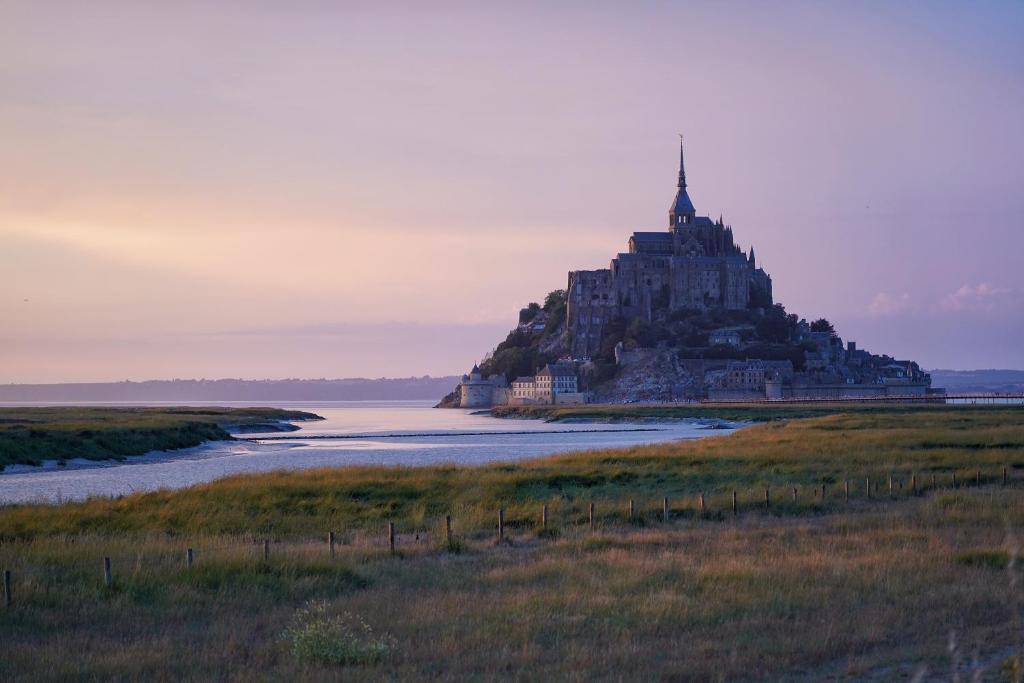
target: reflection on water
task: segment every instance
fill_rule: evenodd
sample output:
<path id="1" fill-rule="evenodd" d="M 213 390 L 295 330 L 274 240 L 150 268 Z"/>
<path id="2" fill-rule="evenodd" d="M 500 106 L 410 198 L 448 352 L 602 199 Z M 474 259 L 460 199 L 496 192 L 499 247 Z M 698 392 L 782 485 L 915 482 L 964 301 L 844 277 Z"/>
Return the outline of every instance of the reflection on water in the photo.
<path id="1" fill-rule="evenodd" d="M 235 474 L 348 465 L 416 466 L 446 463 L 471 465 L 499 461 L 506 461 L 595 448 L 622 447 L 727 434 L 733 430 L 710 430 L 699 424 L 684 422 L 657 424 L 573 424 L 497 419 L 461 410 L 434 410 L 429 402 L 382 402 L 278 403 L 275 407 L 307 410 L 327 418 L 323 421 L 299 423 L 301 430 L 284 434 L 245 434 L 245 441 L 217 442 L 179 451 L 154 453 L 120 462 L 72 460 L 64 467 L 49 462 L 43 468 L 14 467 L 0 474 L 0 502 L 56 501 L 81 499 L 91 496 L 114 496 L 136 492 L 180 488 Z"/>

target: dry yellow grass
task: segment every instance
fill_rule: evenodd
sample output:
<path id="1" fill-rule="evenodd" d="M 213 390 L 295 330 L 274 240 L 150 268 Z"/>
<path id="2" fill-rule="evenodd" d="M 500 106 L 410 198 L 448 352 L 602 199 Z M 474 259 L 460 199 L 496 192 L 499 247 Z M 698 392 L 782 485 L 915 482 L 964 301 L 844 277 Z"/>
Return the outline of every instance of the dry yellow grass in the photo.
<path id="1" fill-rule="evenodd" d="M 920 665 L 941 676 L 951 672 L 950 633 L 964 661 L 976 653 L 994 681 L 1022 635 L 1020 568 L 1014 557 L 1024 514 L 1024 489 L 1018 476 L 1003 488 L 999 473 L 1024 467 L 1024 434 L 1019 409 L 963 409 L 838 415 L 754 427 L 724 439 L 584 454 L 482 468 L 360 468 L 238 477 L 194 489 L 53 507 L 22 506 L 0 509 L 0 566 L 14 571 L 14 608 L 0 611 L 0 679 L 246 680 L 752 680 L 893 679 L 911 675 Z M 298 661 L 279 637 L 292 616 L 310 600 L 327 600 L 331 609 L 352 612 L 394 644 L 379 664 L 338 667 Z M 847 476 L 859 484 L 866 475 L 884 487 L 882 496 L 843 501 L 840 484 Z M 507 508 L 511 543 L 494 545 L 495 510 Z M 389 557 L 383 529 L 387 518 L 399 523 L 399 556 Z M 444 549 L 443 515 L 454 514 L 458 553 Z M 952 472 L 969 481 L 980 468 L 987 475 L 983 485 L 948 489 Z M 910 494 L 906 487 L 912 472 L 923 489 L 934 472 L 943 488 Z M 102 557 L 112 557 L 116 586 L 103 588 Z M 328 529 L 339 531 L 338 557 L 329 557 L 324 539 Z M 760 508 L 765 484 L 779 492 L 769 515 Z M 551 508 L 551 533 L 538 530 L 540 503 Z M 588 530 L 585 507 L 598 500 L 598 530 Z M 659 521 L 661 495 L 672 496 L 672 521 Z M 709 515 L 695 516 L 696 493 L 708 491 Z M 733 488 L 741 491 L 741 514 L 734 518 L 728 508 Z M 891 500 L 884 489 L 891 472 L 904 485 Z M 625 500 L 637 500 L 637 520 L 625 522 Z M 262 562 L 262 537 L 272 538 L 270 563 Z M 800 490 L 797 505 L 781 499 L 792 484 Z M 823 481 L 830 486 L 825 503 L 811 496 Z M 196 548 L 196 566 L 184 567 L 184 550 Z"/>
<path id="2" fill-rule="evenodd" d="M 331 560 L 324 542 L 274 542 L 269 563 L 262 563 L 262 545 L 243 538 L 85 537 L 9 543 L 0 548 L 0 563 L 14 569 L 16 604 L 0 615 L 5 651 L 0 673 L 7 680 L 113 677 L 125 679 L 334 680 L 342 670 L 345 680 L 723 680 L 868 676 L 886 665 L 944 673 L 951 666 L 946 644 L 952 630 L 966 655 L 994 656 L 988 671 L 995 675 L 1019 634 L 1019 589 L 1011 588 L 1011 569 L 963 559 L 1013 548 L 1006 531 L 1024 523 L 1022 491 L 981 488 L 892 503 L 885 508 L 810 518 L 782 519 L 751 515 L 726 523 L 684 521 L 643 529 L 626 526 L 566 529 L 557 540 L 541 541 L 532 534 L 513 535 L 510 543 L 497 548 L 489 538 L 468 541 L 459 555 L 441 551 L 438 535 L 400 538 L 401 556 L 390 557 L 378 538 L 352 537 Z M 340 668 L 297 663 L 278 637 L 294 611 L 313 598 L 325 598 L 332 606 L 361 616 L 379 633 L 391 635 L 395 646 L 381 664 Z M 113 557 L 115 590 L 102 588 L 102 556 Z M 190 571 L 183 564 L 186 543 L 196 547 L 196 563 Z"/>
<path id="3" fill-rule="evenodd" d="M 113 533 L 158 531 L 177 534 L 246 533 L 281 536 L 320 535 L 328 530 L 377 529 L 392 519 L 404 530 L 424 529 L 451 512 L 463 527 L 492 528 L 498 507 L 506 507 L 511 525 L 536 525 L 538 506 L 546 501 L 563 520 L 584 518 L 588 503 L 595 500 L 603 514 L 622 509 L 627 499 L 634 496 L 652 511 L 666 495 L 681 512 L 694 509 L 697 494 L 705 492 L 718 511 L 727 506 L 731 491 L 737 490 L 743 504 L 756 506 L 766 485 L 781 494 L 796 485 L 804 502 L 790 512 L 831 510 L 843 480 L 850 479 L 855 498 L 862 496 L 865 477 L 886 488 L 890 475 L 898 485 L 908 486 L 912 474 L 928 485 L 933 474 L 946 486 L 955 472 L 962 482 L 974 478 L 979 468 L 989 480 L 1000 477 L 1003 466 L 1013 475 L 1024 465 L 1024 407 L 956 407 L 843 413 L 810 419 L 760 424 L 727 437 L 617 450 L 596 451 L 486 467 L 436 467 L 414 468 L 357 467 L 238 476 L 184 490 L 152 493 L 60 506 L 0 506 L 0 539 L 71 533 Z M 825 483 L 831 494 L 828 505 L 810 505 L 810 492 Z"/>

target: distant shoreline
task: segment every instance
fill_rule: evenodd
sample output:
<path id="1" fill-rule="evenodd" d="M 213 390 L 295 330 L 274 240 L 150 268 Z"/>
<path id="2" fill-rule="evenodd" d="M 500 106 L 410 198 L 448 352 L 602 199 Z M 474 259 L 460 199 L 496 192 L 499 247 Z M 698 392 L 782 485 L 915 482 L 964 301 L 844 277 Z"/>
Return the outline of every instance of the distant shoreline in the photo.
<path id="1" fill-rule="evenodd" d="M 70 459 L 101 460 L 120 460 L 159 451 L 172 451 L 195 447 L 211 441 L 235 441 L 231 432 L 241 433 L 247 430 L 268 431 L 289 431 L 297 428 L 289 422 L 324 419 L 314 413 L 268 408 L 176 407 L 157 408 L 74 407 L 0 408 L 0 473 L 9 465 L 39 466 L 48 461 L 60 464 Z"/>

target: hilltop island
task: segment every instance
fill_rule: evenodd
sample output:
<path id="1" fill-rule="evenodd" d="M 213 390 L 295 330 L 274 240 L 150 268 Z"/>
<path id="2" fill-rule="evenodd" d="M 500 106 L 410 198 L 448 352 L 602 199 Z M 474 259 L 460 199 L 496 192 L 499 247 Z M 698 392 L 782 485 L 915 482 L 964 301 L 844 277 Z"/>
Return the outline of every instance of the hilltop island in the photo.
<path id="1" fill-rule="evenodd" d="M 488 356 L 463 377 L 459 385 L 438 406 L 470 408 L 564 404 L 722 400 L 918 397 L 942 393 L 931 386 L 931 377 L 914 361 L 869 353 L 852 342 L 844 342 L 828 319 L 806 321 L 773 300 L 771 276 L 757 263 L 753 247 L 745 252 L 735 240 L 733 230 L 722 217 L 698 216 L 688 192 L 682 144 L 676 194 L 669 208 L 667 231 L 632 233 L 627 252 L 618 254 L 606 269 L 569 272 L 567 288 L 549 293 L 542 304 L 532 302 L 519 312 L 518 324 Z"/>

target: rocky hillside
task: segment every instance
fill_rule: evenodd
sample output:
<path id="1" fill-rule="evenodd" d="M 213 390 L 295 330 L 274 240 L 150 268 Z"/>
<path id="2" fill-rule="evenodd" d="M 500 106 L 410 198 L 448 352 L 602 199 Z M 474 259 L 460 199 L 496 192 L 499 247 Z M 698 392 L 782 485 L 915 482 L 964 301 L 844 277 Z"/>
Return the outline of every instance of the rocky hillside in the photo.
<path id="1" fill-rule="evenodd" d="M 530 303 L 520 311 L 518 324 L 507 336 L 480 364 L 480 370 L 485 377 L 496 374 L 502 375 L 510 382 L 520 376 L 533 375 L 547 364 L 567 356 L 569 349 L 569 337 L 566 322 L 566 290 L 557 290 L 548 294 L 543 305 Z"/>

